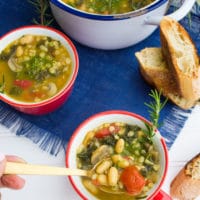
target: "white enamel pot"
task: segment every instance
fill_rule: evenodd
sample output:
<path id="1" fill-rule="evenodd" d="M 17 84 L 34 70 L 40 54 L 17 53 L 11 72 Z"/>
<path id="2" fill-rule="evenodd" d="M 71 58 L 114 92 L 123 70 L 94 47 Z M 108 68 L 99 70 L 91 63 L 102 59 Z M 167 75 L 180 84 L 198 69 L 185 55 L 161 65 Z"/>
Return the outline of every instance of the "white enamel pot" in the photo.
<path id="1" fill-rule="evenodd" d="M 151 4 L 141 9 L 131 12 L 123 14 L 109 15 L 92 14 L 78 10 L 64 3 L 60 0 L 50 0 L 50 4 L 54 17 L 65 33 L 75 40 L 82 44 L 93 48 L 102 49 L 109 49 L 107 50 L 124 48 L 135 44 L 143 40 L 149 36 L 158 26 L 162 18 L 166 13 L 169 6 L 169 0 L 156 0 Z M 193 6 L 196 0 L 184 0 L 181 7 L 169 16 L 178 21 L 185 17 L 190 10 Z"/>

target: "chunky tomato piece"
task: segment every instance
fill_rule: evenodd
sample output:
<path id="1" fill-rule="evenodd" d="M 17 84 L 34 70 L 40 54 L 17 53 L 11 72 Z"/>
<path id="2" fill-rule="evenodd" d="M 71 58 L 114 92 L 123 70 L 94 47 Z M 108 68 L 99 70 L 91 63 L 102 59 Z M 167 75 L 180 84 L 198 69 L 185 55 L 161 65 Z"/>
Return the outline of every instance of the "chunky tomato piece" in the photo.
<path id="1" fill-rule="evenodd" d="M 102 138 L 107 136 L 111 134 L 111 132 L 110 132 L 108 127 L 104 127 L 106 128 L 103 128 L 97 131 L 97 133 L 95 135 L 96 138 Z"/>
<path id="2" fill-rule="evenodd" d="M 21 87 L 23 89 L 24 89 L 28 88 L 32 86 L 32 81 L 28 80 L 20 80 L 18 79 L 14 81 L 14 85 Z"/>
<path id="3" fill-rule="evenodd" d="M 117 133 L 120 129 L 120 127 L 115 125 L 116 124 L 112 124 L 108 127 L 105 127 L 97 131 L 97 133 L 95 135 L 96 138 L 102 138 L 107 136 L 113 133 Z"/>
<path id="4" fill-rule="evenodd" d="M 97 179 L 93 179 L 92 182 L 95 186 L 100 186 L 101 185 Z"/>
<path id="5" fill-rule="evenodd" d="M 125 168 L 122 173 L 120 177 L 120 181 L 122 182 L 126 189 L 128 193 L 130 193 L 132 195 L 138 195 L 140 194 L 142 190 L 145 185 L 145 181 L 144 177 L 143 177 L 135 166 L 130 166 L 126 168 Z"/>

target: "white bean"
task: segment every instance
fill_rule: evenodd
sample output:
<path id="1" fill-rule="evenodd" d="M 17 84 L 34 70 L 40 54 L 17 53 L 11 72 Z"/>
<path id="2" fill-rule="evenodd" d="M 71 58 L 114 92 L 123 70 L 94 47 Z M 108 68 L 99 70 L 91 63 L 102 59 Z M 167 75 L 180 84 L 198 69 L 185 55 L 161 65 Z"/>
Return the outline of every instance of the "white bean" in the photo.
<path id="1" fill-rule="evenodd" d="M 23 53 L 23 49 L 22 46 L 18 46 L 16 50 L 16 56 L 18 57 L 22 56 L 24 52 Z"/>
<path id="2" fill-rule="evenodd" d="M 34 39 L 32 35 L 27 35 L 23 36 L 20 40 L 20 43 L 23 44 L 28 44 L 32 43 Z"/>
<path id="3" fill-rule="evenodd" d="M 118 179 L 119 176 L 118 171 L 116 167 L 111 167 L 108 172 L 108 183 L 110 186 L 114 186 L 117 185 Z"/>
<path id="4" fill-rule="evenodd" d="M 124 147 L 125 143 L 123 139 L 122 138 L 118 140 L 115 146 L 115 150 L 117 153 L 121 153 L 124 149 Z"/>
<path id="5" fill-rule="evenodd" d="M 70 58 L 66 58 L 65 63 L 66 61 L 67 66 L 68 65 L 71 63 L 71 59 Z"/>
<path id="6" fill-rule="evenodd" d="M 108 185 L 107 176 L 104 174 L 100 174 L 97 176 L 97 180 L 100 185 Z"/>
<path id="7" fill-rule="evenodd" d="M 88 179 L 84 179 L 83 182 L 84 186 L 93 194 L 94 194 L 94 195 L 98 193 L 98 188 L 91 182 L 92 181 Z"/>
<path id="8" fill-rule="evenodd" d="M 98 174 L 102 174 L 103 173 L 111 167 L 112 163 L 112 161 L 108 160 L 103 161 L 100 165 L 99 163 L 99 166 L 97 166 L 96 171 Z"/>
<path id="9" fill-rule="evenodd" d="M 89 131 L 86 135 L 83 141 L 83 145 L 86 146 L 87 146 L 87 145 L 93 137 L 94 137 L 95 133 L 94 131 Z"/>
<path id="10" fill-rule="evenodd" d="M 118 154 L 116 154 L 112 156 L 112 160 L 115 164 L 122 160 L 122 156 Z"/>
<path id="11" fill-rule="evenodd" d="M 129 161 L 125 159 L 122 159 L 122 160 L 118 162 L 118 167 L 123 168 L 125 168 L 129 166 Z"/>

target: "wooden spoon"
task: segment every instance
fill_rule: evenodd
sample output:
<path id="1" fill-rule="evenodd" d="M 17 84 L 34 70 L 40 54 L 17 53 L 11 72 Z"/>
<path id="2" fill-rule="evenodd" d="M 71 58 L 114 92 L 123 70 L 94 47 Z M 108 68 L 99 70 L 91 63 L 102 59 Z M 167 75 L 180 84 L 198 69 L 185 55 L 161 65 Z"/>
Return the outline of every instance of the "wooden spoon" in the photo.
<path id="1" fill-rule="evenodd" d="M 91 171 L 84 170 L 78 169 L 73 169 L 61 167 L 57 167 L 40 165 L 34 165 L 25 163 L 7 162 L 6 165 L 5 169 L 4 174 L 10 174 L 29 175 L 64 175 L 69 176 L 67 175 L 76 176 L 86 176 L 90 177 L 91 173 Z"/>
<path id="2" fill-rule="evenodd" d="M 64 175 L 69 176 L 67 175 L 76 176 L 86 176 L 91 177 L 95 172 L 97 166 L 102 163 L 105 159 L 102 159 L 94 165 L 92 169 L 88 170 L 76 169 L 60 167 L 49 166 L 43 165 L 35 165 L 26 163 L 12 162 L 6 162 L 6 164 L 5 169 L 3 174 L 10 174 L 29 175 Z"/>
<path id="3" fill-rule="evenodd" d="M 61 167 L 57 167 L 41 165 L 34 165 L 26 163 L 8 162 L 6 162 L 6 166 L 3 174 L 10 174 L 29 175 L 61 175 L 70 176 L 68 175 L 75 176 L 84 176 L 91 177 L 96 167 L 99 163 L 96 164 L 93 169 L 92 169 L 88 171 L 87 170 L 75 169 Z M 123 190 L 118 190 L 114 191 L 103 186 L 100 186 L 99 189 L 107 193 L 118 194 L 122 194 L 127 192 Z M 168 200 L 168 198 L 165 199 Z"/>
<path id="4" fill-rule="evenodd" d="M 7 174 L 28 175 L 58 175 L 63 176 L 61 175 L 68 176 L 85 176 L 91 178 L 91 177 L 94 172 L 96 168 L 103 160 L 101 160 L 90 170 L 73 169 L 69 168 L 59 167 L 50 166 L 42 165 L 36 165 L 25 163 L 10 162 L 6 162 L 6 164 L 5 169 L 3 174 Z M 114 191 L 103 186 L 100 186 L 99 189 L 107 193 L 118 194 L 127 193 L 124 191 L 120 190 L 116 190 Z"/>

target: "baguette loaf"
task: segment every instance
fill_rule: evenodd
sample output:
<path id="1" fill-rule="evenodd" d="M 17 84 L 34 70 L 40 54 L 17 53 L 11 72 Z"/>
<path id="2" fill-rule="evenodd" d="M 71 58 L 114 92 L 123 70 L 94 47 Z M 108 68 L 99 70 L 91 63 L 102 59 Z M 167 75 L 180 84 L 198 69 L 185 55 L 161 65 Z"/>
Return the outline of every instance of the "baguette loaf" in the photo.
<path id="1" fill-rule="evenodd" d="M 188 109 L 195 105 L 195 101 L 191 100 L 187 100 L 179 95 L 179 90 L 177 89 L 177 85 L 170 70 L 168 69 L 167 64 L 163 57 L 162 53 L 161 48 L 146 48 L 137 53 L 136 51 L 135 55 L 138 60 L 140 64 L 140 71 L 145 80 L 151 85 L 155 87 L 158 91 L 162 91 L 162 94 L 171 100 L 175 104 L 183 109 Z"/>
<path id="2" fill-rule="evenodd" d="M 166 61 L 168 66 L 172 73 L 177 83 L 177 85 L 180 95 L 188 101 L 197 101 L 200 97 L 200 66 L 199 59 L 196 48 L 191 39 L 188 33 L 181 25 L 181 24 L 172 19 L 168 17 L 164 17 L 160 24 L 160 36 L 162 48 L 163 55 Z"/>
<path id="3" fill-rule="evenodd" d="M 179 172 L 172 182 L 170 186 L 170 194 L 172 198 L 179 200 L 193 200 L 199 196 L 200 196 L 200 154 L 199 154 L 196 156 L 186 164 L 184 168 Z"/>

